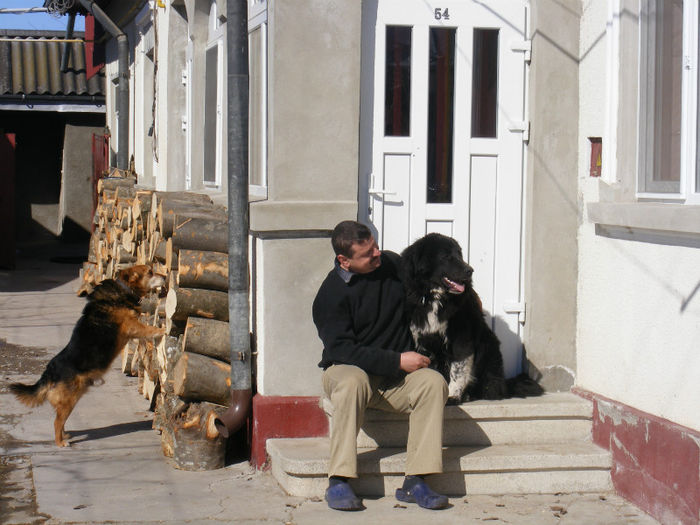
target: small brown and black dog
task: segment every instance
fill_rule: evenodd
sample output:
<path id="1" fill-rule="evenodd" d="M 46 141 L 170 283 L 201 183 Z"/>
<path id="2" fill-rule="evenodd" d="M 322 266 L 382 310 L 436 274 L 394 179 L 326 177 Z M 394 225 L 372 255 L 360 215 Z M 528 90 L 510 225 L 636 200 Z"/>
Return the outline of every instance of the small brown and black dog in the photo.
<path id="1" fill-rule="evenodd" d="M 154 288 L 163 285 L 163 278 L 154 275 L 150 267 L 145 265 L 137 265 L 119 271 L 117 278 L 104 280 L 87 297 L 87 303 L 66 347 L 51 360 L 37 382 L 32 385 L 16 383 L 10 385 L 10 389 L 21 402 L 30 407 L 38 406 L 48 400 L 57 412 L 54 424 L 56 445 L 63 447 L 68 446 L 69 435 L 65 433 L 64 426 L 75 405 L 88 388 L 103 376 L 130 338 L 147 338 L 164 334 L 164 329 L 143 324 L 138 320 L 140 299 Z"/>

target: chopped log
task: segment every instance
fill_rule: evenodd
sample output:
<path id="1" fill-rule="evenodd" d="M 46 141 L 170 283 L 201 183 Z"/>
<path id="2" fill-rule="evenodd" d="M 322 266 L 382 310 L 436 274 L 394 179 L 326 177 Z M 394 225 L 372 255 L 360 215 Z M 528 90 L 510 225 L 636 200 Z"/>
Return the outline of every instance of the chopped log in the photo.
<path id="1" fill-rule="evenodd" d="M 174 395 L 165 393 L 162 391 L 157 395 L 153 425 L 154 430 L 161 432 L 161 446 L 163 453 L 166 457 L 172 457 L 173 453 L 173 426 L 171 422 L 175 420 L 182 413 L 187 410 L 188 406 L 182 399 Z"/>
<path id="2" fill-rule="evenodd" d="M 135 252 L 136 254 L 137 264 L 147 264 L 151 261 L 147 257 L 147 246 L 145 242 L 138 242 Z"/>
<path id="3" fill-rule="evenodd" d="M 134 202 L 132 208 L 132 215 L 135 220 L 143 218 L 143 216 L 149 213 L 151 208 L 152 196 L 153 191 L 149 190 L 138 190 L 135 195 Z"/>
<path id="4" fill-rule="evenodd" d="M 184 352 L 173 369 L 174 393 L 186 400 L 207 401 L 223 405 L 228 405 L 230 401 L 230 387 L 231 383 L 230 374 L 230 365 L 221 361 L 205 356 L 193 353 Z"/>
<path id="5" fill-rule="evenodd" d="M 132 254 L 134 253 L 135 248 L 135 244 L 134 240 L 133 231 L 129 226 L 127 229 L 124 229 L 121 235 L 121 244 L 122 248 Z"/>
<path id="6" fill-rule="evenodd" d="M 171 393 L 167 393 L 161 389 L 157 396 L 157 400 L 155 405 L 153 423 L 152 425 L 154 430 L 162 430 L 168 420 L 173 420 L 176 416 L 187 408 L 185 401 Z"/>
<path id="7" fill-rule="evenodd" d="M 170 336 L 166 336 L 156 345 L 156 354 L 158 365 L 160 369 L 160 381 L 162 389 L 168 393 L 174 393 L 173 378 L 173 370 L 183 353 L 183 346 L 181 338 Z"/>
<path id="8" fill-rule="evenodd" d="M 154 413 L 156 405 L 158 401 L 158 396 L 160 393 L 162 388 L 159 379 L 156 379 L 153 390 L 149 392 L 149 396 L 148 398 L 150 402 L 148 410 Z"/>
<path id="9" fill-rule="evenodd" d="M 229 325 L 227 322 L 195 317 L 188 317 L 183 340 L 183 347 L 184 351 L 203 355 L 211 357 L 230 363 L 231 356 L 230 347 Z"/>
<path id="10" fill-rule="evenodd" d="M 136 182 L 136 178 L 112 177 L 108 177 L 106 178 L 102 178 L 97 181 L 97 190 L 98 194 L 102 194 L 106 190 L 115 190 L 119 187 L 128 187 L 133 188 Z"/>
<path id="11" fill-rule="evenodd" d="M 94 232 L 91 236 L 89 243 L 88 252 L 88 261 L 96 264 L 98 260 L 97 247 L 98 243 L 102 238 L 101 232 Z"/>
<path id="12" fill-rule="evenodd" d="M 92 292 L 97 281 L 97 265 L 95 262 L 85 261 L 80 272 L 81 278 L 81 283 L 77 291 L 78 296 L 82 297 Z"/>
<path id="13" fill-rule="evenodd" d="M 144 391 L 144 379 L 146 375 L 145 372 L 144 366 L 140 358 L 137 357 L 136 360 L 138 361 L 137 366 L 137 377 L 138 375 L 137 389 L 138 393 L 143 395 Z M 139 356 L 138 351 L 135 356 Z"/>
<path id="14" fill-rule="evenodd" d="M 152 381 L 155 382 L 159 375 L 160 370 L 155 352 L 155 346 L 151 340 L 140 340 L 139 343 L 138 349 L 141 361 L 143 363 L 145 375 Z"/>
<path id="15" fill-rule="evenodd" d="M 155 245 L 152 251 L 151 250 L 152 256 L 151 254 L 150 260 L 155 260 L 162 263 L 166 263 L 166 251 L 167 241 L 164 239 L 160 239 Z M 158 235 L 157 233 L 153 235 Z"/>
<path id="16" fill-rule="evenodd" d="M 111 217 L 112 219 L 113 213 L 114 203 L 103 199 L 102 203 L 98 209 L 100 216 L 101 221 L 111 222 Z"/>
<path id="17" fill-rule="evenodd" d="M 166 258 L 166 245 L 167 241 L 161 237 L 159 232 L 154 232 L 150 237 L 148 243 L 148 256 L 150 261 L 157 260 L 160 262 L 165 262 Z"/>
<path id="18" fill-rule="evenodd" d="M 142 313 L 152 315 L 157 311 L 160 298 L 154 293 L 150 293 L 142 298 L 139 304 L 139 308 Z"/>
<path id="19" fill-rule="evenodd" d="M 143 383 L 143 397 L 151 402 L 149 408 L 150 410 L 155 403 L 155 397 L 158 392 L 160 387 L 159 382 L 159 378 L 156 377 L 155 381 L 150 378 L 147 373 L 146 375 L 145 373 Z"/>
<path id="20" fill-rule="evenodd" d="M 207 403 L 193 403 L 173 421 L 173 454 L 172 458 L 177 468 L 189 471 L 198 471 L 218 469 L 224 466 L 225 458 L 226 440 L 219 433 L 214 423 L 215 419 L 225 411 L 225 407 Z"/>
<path id="21" fill-rule="evenodd" d="M 208 219 L 191 218 L 176 216 L 175 224 L 172 236 L 174 248 L 181 249 L 190 249 L 228 253 L 228 223 L 225 219 L 223 221 Z"/>
<path id="22" fill-rule="evenodd" d="M 117 253 L 115 258 L 117 262 L 121 265 L 128 266 L 135 264 L 137 259 L 135 255 L 134 255 L 129 251 L 127 251 L 124 247 L 121 243 L 117 245 Z"/>
<path id="23" fill-rule="evenodd" d="M 228 321 L 228 293 L 220 291 L 190 288 L 180 288 L 176 286 L 169 288 L 166 299 L 166 317 L 175 321 L 184 321 L 189 317 L 201 317 L 223 321 Z"/>
<path id="24" fill-rule="evenodd" d="M 133 200 L 136 194 L 136 190 L 133 183 L 128 183 L 126 184 L 120 184 L 115 188 L 116 192 L 116 198 L 117 202 L 128 200 Z M 135 179 L 125 179 L 133 181 Z M 131 206 L 131 201 L 128 206 Z"/>
<path id="25" fill-rule="evenodd" d="M 213 204 L 211 198 L 206 194 L 187 192 L 172 192 L 156 191 L 152 193 L 151 202 L 150 215 L 155 218 L 160 203 L 171 202 L 189 203 L 192 204 L 209 205 Z"/>
<path id="26" fill-rule="evenodd" d="M 228 254 L 226 253 L 181 249 L 178 255 L 178 285 L 185 288 L 195 288 L 216 290 L 228 292 Z"/>
<path id="27" fill-rule="evenodd" d="M 184 218 L 184 217 L 208 219 L 226 221 L 228 216 L 225 208 L 221 206 L 194 204 L 188 202 L 172 201 L 160 202 L 157 214 L 157 219 L 160 232 L 163 237 L 170 237 L 172 234 L 176 217 Z"/>
<path id="28" fill-rule="evenodd" d="M 174 438 L 173 429 L 167 425 L 161 428 L 161 449 L 165 457 L 172 458 L 174 454 Z"/>
<path id="29" fill-rule="evenodd" d="M 106 279 L 109 279 L 114 278 L 115 274 L 115 263 L 113 259 L 109 258 L 106 265 L 105 264 L 103 272 Z"/>
<path id="30" fill-rule="evenodd" d="M 174 254 L 173 247 L 172 238 L 167 238 L 165 245 L 165 266 L 169 272 L 173 270 L 177 270 L 177 258 Z"/>
<path id="31" fill-rule="evenodd" d="M 122 351 L 122 358 L 121 369 L 124 374 L 131 376 L 132 374 L 131 370 L 132 368 L 132 361 L 137 350 L 138 340 L 133 339 L 133 340 L 128 341 Z"/>
<path id="32" fill-rule="evenodd" d="M 112 189 L 103 189 L 101 193 L 103 209 L 109 205 L 110 209 L 116 200 L 116 187 Z"/>

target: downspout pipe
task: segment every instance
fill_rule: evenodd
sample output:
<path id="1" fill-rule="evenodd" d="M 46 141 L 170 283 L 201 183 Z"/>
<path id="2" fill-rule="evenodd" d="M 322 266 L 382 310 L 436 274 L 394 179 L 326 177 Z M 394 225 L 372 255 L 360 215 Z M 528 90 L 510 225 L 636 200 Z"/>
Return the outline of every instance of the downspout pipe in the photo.
<path id="1" fill-rule="evenodd" d="M 68 42 L 64 44 L 61 64 L 60 71 L 63 73 L 67 72 L 71 54 L 72 46 Z M 73 38 L 75 18 L 76 14 L 70 12 L 67 24 L 66 33 L 66 40 L 69 40 Z"/>
<path id="2" fill-rule="evenodd" d="M 105 30 L 117 40 L 118 52 L 118 87 L 117 106 L 118 120 L 117 139 L 118 143 L 117 160 L 117 169 L 128 170 L 129 114 L 129 45 L 127 36 L 107 15 L 94 0 L 79 0 L 81 5 L 94 16 L 95 20 L 99 22 Z"/>
<path id="3" fill-rule="evenodd" d="M 227 81 L 228 209 L 229 234 L 228 243 L 229 280 L 228 287 L 230 343 L 231 351 L 231 399 L 229 408 L 214 422 L 221 436 L 228 437 L 242 427 L 249 413 L 252 397 L 250 331 L 249 322 L 249 279 L 248 256 L 249 235 L 248 174 L 248 143 L 249 97 L 247 0 L 228 0 L 227 5 Z"/>

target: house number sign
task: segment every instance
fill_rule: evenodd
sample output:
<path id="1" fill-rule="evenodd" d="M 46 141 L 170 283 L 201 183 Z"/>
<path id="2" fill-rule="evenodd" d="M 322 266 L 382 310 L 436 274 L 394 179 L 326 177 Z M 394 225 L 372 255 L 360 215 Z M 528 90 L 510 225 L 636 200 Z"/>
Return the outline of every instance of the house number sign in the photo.
<path id="1" fill-rule="evenodd" d="M 449 8 L 435 8 L 434 12 L 434 16 L 435 20 L 448 20 L 450 19 Z"/>

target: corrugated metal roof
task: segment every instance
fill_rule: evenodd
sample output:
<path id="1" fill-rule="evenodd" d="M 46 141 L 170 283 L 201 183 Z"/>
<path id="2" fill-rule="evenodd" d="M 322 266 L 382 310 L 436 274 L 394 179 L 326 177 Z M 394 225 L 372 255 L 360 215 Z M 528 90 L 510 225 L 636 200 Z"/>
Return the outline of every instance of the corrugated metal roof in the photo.
<path id="1" fill-rule="evenodd" d="M 104 97 L 105 87 L 104 71 L 88 79 L 86 78 L 85 45 L 82 39 L 84 33 L 76 32 L 71 42 L 60 42 L 66 35 L 57 31 L 0 30 L 0 95 L 26 95 L 59 97 L 64 96 L 84 96 L 90 100 L 95 96 Z M 63 49 L 66 45 L 71 46 L 70 60 L 65 74 L 60 71 Z"/>

